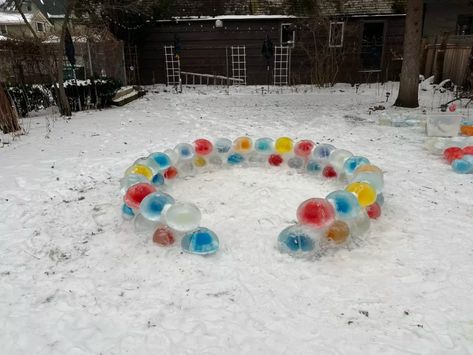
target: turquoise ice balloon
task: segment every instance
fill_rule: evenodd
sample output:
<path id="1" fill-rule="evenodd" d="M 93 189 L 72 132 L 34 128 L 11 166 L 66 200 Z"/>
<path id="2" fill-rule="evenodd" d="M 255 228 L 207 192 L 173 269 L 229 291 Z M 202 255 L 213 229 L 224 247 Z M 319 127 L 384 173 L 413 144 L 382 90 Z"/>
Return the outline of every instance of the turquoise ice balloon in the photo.
<path id="1" fill-rule="evenodd" d="M 343 169 L 346 175 L 349 176 L 353 175 L 353 174 L 358 167 L 362 165 L 370 164 L 370 161 L 366 158 L 362 156 L 350 156 L 345 162 L 343 166 Z"/>
<path id="2" fill-rule="evenodd" d="M 313 175 L 321 173 L 323 166 L 320 162 L 314 159 L 309 159 L 306 165 L 306 169 L 307 173 Z"/>
<path id="3" fill-rule="evenodd" d="M 352 193 L 345 190 L 337 190 L 327 195 L 326 199 L 331 203 L 334 208 L 337 215 L 338 219 L 345 220 L 351 219 L 356 217 L 359 213 L 361 209 L 357 197 Z"/>
<path id="4" fill-rule="evenodd" d="M 268 155 L 272 154 L 274 151 L 274 140 L 270 138 L 260 138 L 255 141 L 254 146 L 255 150 L 259 153 L 263 154 Z"/>

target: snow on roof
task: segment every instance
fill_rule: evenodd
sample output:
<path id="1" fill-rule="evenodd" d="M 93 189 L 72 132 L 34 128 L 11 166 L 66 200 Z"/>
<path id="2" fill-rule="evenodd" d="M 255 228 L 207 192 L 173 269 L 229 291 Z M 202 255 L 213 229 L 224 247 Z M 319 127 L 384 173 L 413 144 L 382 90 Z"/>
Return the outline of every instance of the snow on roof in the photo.
<path id="1" fill-rule="evenodd" d="M 289 15 L 222 15 L 220 16 L 196 16 L 178 17 L 174 17 L 168 20 L 160 20 L 157 22 L 176 21 L 205 21 L 226 20 L 245 20 L 268 19 L 272 19 L 291 18 L 295 18 L 295 16 Z"/>
<path id="2" fill-rule="evenodd" d="M 15 25 L 19 25 L 24 24 L 24 20 L 23 19 L 19 13 L 7 12 L 0 12 L 0 24 Z M 32 21 L 34 14 L 30 13 L 26 13 L 25 16 L 28 21 Z"/>
<path id="3" fill-rule="evenodd" d="M 0 35 L 0 41 L 4 41 L 9 39 L 8 38 L 2 35 Z"/>

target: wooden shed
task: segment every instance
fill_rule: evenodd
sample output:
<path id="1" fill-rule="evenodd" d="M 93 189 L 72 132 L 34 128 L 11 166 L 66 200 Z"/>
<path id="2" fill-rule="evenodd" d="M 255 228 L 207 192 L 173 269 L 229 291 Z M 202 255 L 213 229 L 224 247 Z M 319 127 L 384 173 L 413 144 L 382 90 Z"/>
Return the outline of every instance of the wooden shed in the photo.
<path id="1" fill-rule="evenodd" d="M 139 70 L 144 84 L 175 82 L 175 67 L 179 66 L 179 79 L 186 83 L 214 83 L 216 78 L 243 78 L 239 83 L 254 84 L 293 84 L 329 82 L 356 82 L 397 80 L 401 69 L 404 23 L 405 15 L 402 7 L 394 6 L 400 1 L 386 0 L 354 0 L 342 5 L 335 1 L 327 1 L 321 6 L 316 15 L 295 10 L 289 3 L 280 0 L 219 2 L 202 0 L 193 3 L 193 7 L 176 6 L 176 15 L 168 19 L 161 20 L 150 26 L 138 44 Z M 268 60 L 263 54 L 263 47 L 268 44 L 268 38 L 272 45 L 274 56 Z M 279 81 L 278 75 L 283 76 L 287 74 L 287 82 Z"/>

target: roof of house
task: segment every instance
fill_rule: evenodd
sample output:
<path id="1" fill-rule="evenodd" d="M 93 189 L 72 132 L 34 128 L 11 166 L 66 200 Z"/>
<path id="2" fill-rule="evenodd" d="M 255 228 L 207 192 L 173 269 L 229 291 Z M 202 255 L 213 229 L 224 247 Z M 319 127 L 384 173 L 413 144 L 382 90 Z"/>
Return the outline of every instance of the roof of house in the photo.
<path id="1" fill-rule="evenodd" d="M 28 1 L 34 4 L 45 17 L 49 19 L 59 18 L 63 18 L 65 11 L 65 0 L 28 0 L 24 2 L 26 3 Z M 14 12 L 16 12 L 16 8 L 14 0 L 0 0 L 0 10 Z"/>
<path id="2" fill-rule="evenodd" d="M 345 15 L 349 16 L 362 15 L 382 15 L 405 14 L 405 8 L 406 0 L 334 0 L 330 1 L 324 0 L 326 1 L 320 1 L 320 7 L 322 12 L 328 15 Z"/>
<path id="3" fill-rule="evenodd" d="M 253 16 L 264 15 L 311 15 L 311 11 L 307 8 L 311 1 L 303 0 L 229 0 L 225 1 L 221 0 L 175 0 L 168 10 L 171 17 L 199 17 L 229 15 L 249 15 Z M 381 15 L 404 14 L 406 0 L 320 0 L 316 2 L 322 14 L 331 16 L 340 15 L 350 16 L 363 15 Z"/>
<path id="4" fill-rule="evenodd" d="M 5 25 L 20 25 L 24 24 L 24 20 L 23 19 L 19 13 L 9 12 L 0 12 L 0 24 Z M 32 20 L 35 14 L 31 13 L 28 13 L 24 15 L 28 21 Z"/>

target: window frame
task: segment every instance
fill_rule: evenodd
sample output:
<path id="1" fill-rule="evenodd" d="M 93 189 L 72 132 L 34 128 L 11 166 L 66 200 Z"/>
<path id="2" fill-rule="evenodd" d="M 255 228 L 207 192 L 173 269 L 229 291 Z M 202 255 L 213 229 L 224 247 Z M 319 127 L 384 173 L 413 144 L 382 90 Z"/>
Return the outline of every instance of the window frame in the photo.
<path id="1" fill-rule="evenodd" d="M 8 26 L 5 24 L 0 24 L 0 34 L 8 34 Z"/>
<path id="2" fill-rule="evenodd" d="M 344 36 L 345 22 L 343 21 L 331 21 L 330 24 L 329 33 L 328 44 L 330 48 L 342 48 L 344 43 Z M 335 45 L 333 44 L 332 43 L 332 26 L 334 25 L 341 25 L 341 33 L 340 44 Z"/>
<path id="3" fill-rule="evenodd" d="M 469 36 L 473 35 L 473 14 L 462 14 L 457 16 L 456 26 L 455 33 L 458 36 Z M 460 33 L 462 28 L 465 24 L 465 19 L 468 19 L 468 32 L 470 33 L 464 34 Z M 460 23 L 462 23 L 462 26 L 460 26 Z"/>
<path id="4" fill-rule="evenodd" d="M 281 23 L 280 28 L 280 44 L 283 46 L 294 48 L 295 46 L 296 29 L 294 27 L 292 30 L 292 41 L 284 42 L 283 41 L 283 30 L 284 26 L 287 26 L 291 28 L 293 25 L 293 23 Z"/>
<path id="5" fill-rule="evenodd" d="M 40 33 L 45 33 L 46 31 L 46 27 L 44 22 L 37 21 L 35 22 L 36 26 L 36 31 Z M 41 24 L 42 30 L 39 29 L 39 24 L 40 26 Z"/>

